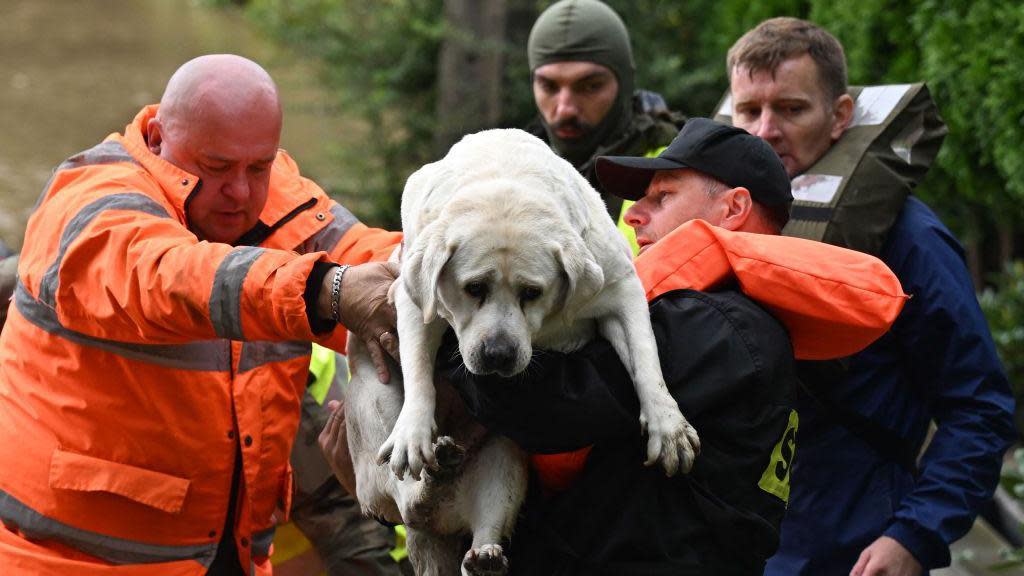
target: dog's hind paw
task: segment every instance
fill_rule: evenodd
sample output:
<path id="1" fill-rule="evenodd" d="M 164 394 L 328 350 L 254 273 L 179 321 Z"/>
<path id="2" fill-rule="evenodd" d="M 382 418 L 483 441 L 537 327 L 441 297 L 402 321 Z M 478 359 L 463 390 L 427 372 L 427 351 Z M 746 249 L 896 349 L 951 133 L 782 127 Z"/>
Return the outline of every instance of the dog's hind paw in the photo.
<path id="1" fill-rule="evenodd" d="M 464 557 L 462 565 L 462 576 L 504 576 L 508 572 L 509 564 L 500 545 L 494 544 L 488 544 L 477 548 L 470 549 Z"/>
<path id="2" fill-rule="evenodd" d="M 466 450 L 457 444 L 453 438 L 449 436 L 440 436 L 434 444 L 434 454 L 436 466 L 428 468 L 428 479 L 437 482 L 445 482 L 449 481 L 456 476 L 465 458 Z"/>

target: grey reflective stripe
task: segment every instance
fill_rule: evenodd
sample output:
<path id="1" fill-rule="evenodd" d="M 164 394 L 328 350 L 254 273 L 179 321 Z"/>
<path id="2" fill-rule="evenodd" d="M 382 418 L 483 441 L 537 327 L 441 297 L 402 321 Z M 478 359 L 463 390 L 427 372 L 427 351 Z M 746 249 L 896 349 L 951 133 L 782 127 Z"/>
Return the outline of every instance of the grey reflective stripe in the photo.
<path id="1" fill-rule="evenodd" d="M 303 244 L 303 249 L 299 251 L 305 253 L 320 251 L 329 252 L 333 250 L 344 235 L 358 220 L 353 214 L 339 204 L 335 203 L 330 210 L 335 219 L 329 224 L 319 231 Z"/>
<path id="2" fill-rule="evenodd" d="M 307 342 L 296 341 L 282 342 L 252 341 L 243 343 L 238 368 L 238 373 L 242 373 L 266 364 L 283 361 L 311 355 L 311 344 Z"/>
<path id="3" fill-rule="evenodd" d="M 115 163 L 122 162 L 138 163 L 127 151 L 120 142 L 113 140 L 105 141 L 89 149 L 74 155 L 70 157 L 57 167 L 56 171 L 77 168 L 85 166 Z"/>
<path id="4" fill-rule="evenodd" d="M 36 210 L 48 191 L 56 174 L 63 170 L 78 168 L 86 166 L 126 162 L 138 165 L 138 161 L 133 158 L 118 141 L 105 141 L 87 150 L 74 155 L 67 159 L 55 169 L 53 174 L 44 187 L 32 211 Z"/>
<path id="5" fill-rule="evenodd" d="M 55 306 L 55 295 L 58 287 L 59 271 L 62 260 L 68 247 L 99 214 L 108 210 L 128 210 L 141 212 L 164 218 L 170 217 L 164 208 L 153 199 L 141 193 L 119 193 L 105 196 L 94 201 L 79 211 L 68 223 L 63 230 L 56 259 L 44 275 L 41 282 L 39 295 L 41 300 L 51 306 Z"/>
<path id="6" fill-rule="evenodd" d="M 16 287 L 14 298 L 17 310 L 29 322 L 48 333 L 65 339 L 80 345 L 96 348 L 130 359 L 176 369 L 202 371 L 228 371 L 230 367 L 230 355 L 227 343 L 222 340 L 210 340 L 174 345 L 157 345 L 126 343 L 97 338 L 65 328 L 59 321 L 53 308 L 33 298 L 19 281 Z"/>
<path id="7" fill-rule="evenodd" d="M 217 542 L 199 545 L 176 546 L 150 544 L 106 535 L 74 527 L 42 515 L 4 491 L 0 491 L 0 518 L 5 524 L 15 526 L 27 537 L 34 540 L 56 540 L 80 551 L 118 565 L 133 564 L 145 564 L 189 560 L 196 562 L 209 569 L 216 552 Z"/>
<path id="8" fill-rule="evenodd" d="M 269 550 L 275 534 L 276 527 L 271 527 L 271 528 L 252 534 L 252 556 L 255 557 L 269 555 Z"/>
<path id="9" fill-rule="evenodd" d="M 216 271 L 209 303 L 210 316 L 215 332 L 220 337 L 239 341 L 244 339 L 241 322 L 241 299 L 244 281 L 253 263 L 264 253 L 265 249 L 253 247 L 237 247 L 227 254 Z"/>

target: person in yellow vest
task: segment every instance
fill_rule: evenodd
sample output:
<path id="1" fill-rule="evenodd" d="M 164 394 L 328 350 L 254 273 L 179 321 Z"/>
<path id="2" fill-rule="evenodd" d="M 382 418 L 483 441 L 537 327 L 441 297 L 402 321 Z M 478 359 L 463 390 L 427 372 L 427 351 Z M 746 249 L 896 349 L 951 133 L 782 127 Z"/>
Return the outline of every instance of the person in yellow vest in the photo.
<path id="1" fill-rule="evenodd" d="M 327 421 L 329 414 L 324 406 L 329 400 L 340 400 L 349 376 L 344 356 L 314 343 L 309 370 L 309 385 L 302 401 L 302 419 L 290 459 L 294 469 L 296 489 L 292 504 L 291 523 L 276 534 L 273 561 L 276 574 L 287 576 L 311 576 L 321 569 L 329 576 L 357 574 L 368 576 L 399 576 L 403 548 L 396 547 L 396 533 L 373 519 L 364 517 L 357 502 L 337 481 L 317 444 L 317 438 Z"/>
<path id="2" fill-rule="evenodd" d="M 143 108 L 125 130 L 58 166 L 27 226 L 14 297 L 0 340 L 0 563 L 5 575 L 202 574 L 269 574 L 273 529 L 289 515 L 293 478 L 288 460 L 299 422 L 300 404 L 307 382 L 311 341 L 343 351 L 347 329 L 368 342 L 378 359 L 396 347 L 393 310 L 386 296 L 397 270 L 382 260 L 400 240 L 400 234 L 366 227 L 300 173 L 294 161 L 278 147 L 282 122 L 281 106 L 273 80 L 259 64 L 234 55 L 206 55 L 186 63 L 173 74 L 159 104 Z"/>
<path id="3" fill-rule="evenodd" d="M 539 116 L 525 129 L 549 144 L 554 151 L 575 166 L 602 195 L 610 215 L 637 252 L 632 227 L 625 225 L 621 218 L 630 203 L 612 194 L 603 192 L 595 172 L 596 160 L 600 155 L 656 156 L 673 140 L 684 122 L 682 115 L 670 111 L 661 95 L 643 90 L 634 90 L 635 67 L 628 32 L 620 17 L 610 7 L 596 0 L 562 0 L 552 5 L 539 16 L 530 33 L 527 50 L 534 98 Z"/>

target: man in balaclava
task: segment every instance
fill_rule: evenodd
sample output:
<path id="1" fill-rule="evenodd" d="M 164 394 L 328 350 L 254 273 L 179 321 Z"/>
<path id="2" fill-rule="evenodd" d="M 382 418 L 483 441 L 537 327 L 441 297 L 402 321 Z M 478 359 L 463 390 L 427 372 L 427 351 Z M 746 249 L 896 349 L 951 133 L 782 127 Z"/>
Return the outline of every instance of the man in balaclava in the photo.
<path id="1" fill-rule="evenodd" d="M 558 154 L 570 162 L 600 191 L 594 168 L 597 155 L 643 156 L 657 153 L 676 136 L 683 122 L 682 115 L 671 113 L 660 95 L 644 91 L 634 92 L 634 64 L 629 35 L 622 20 L 610 7 L 596 0 L 561 0 L 544 11 L 535 22 L 528 39 L 528 57 L 535 101 L 539 112 L 539 119 L 527 129 L 547 141 Z M 622 209 L 622 199 L 602 192 L 612 218 L 618 222 Z"/>

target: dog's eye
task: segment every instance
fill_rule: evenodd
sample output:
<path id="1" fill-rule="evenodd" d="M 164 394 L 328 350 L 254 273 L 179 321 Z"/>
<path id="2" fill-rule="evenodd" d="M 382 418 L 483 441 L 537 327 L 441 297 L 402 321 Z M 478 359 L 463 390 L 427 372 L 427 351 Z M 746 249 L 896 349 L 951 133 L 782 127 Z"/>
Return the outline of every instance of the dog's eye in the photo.
<path id="1" fill-rule="evenodd" d="M 481 299 L 487 295 L 487 285 L 482 282 L 469 282 L 464 287 L 464 291 L 470 296 L 474 298 Z"/>
<path id="2" fill-rule="evenodd" d="M 528 302 L 533 301 L 537 299 L 542 295 L 543 291 L 542 289 L 538 287 L 529 286 L 521 289 L 520 292 L 520 297 L 523 302 Z"/>

